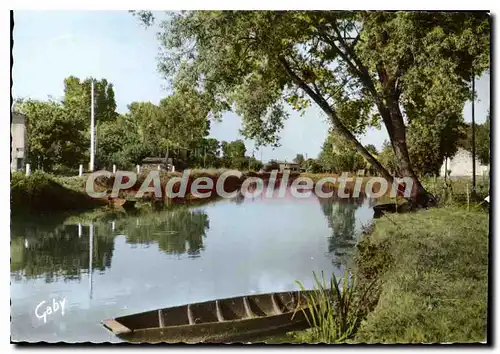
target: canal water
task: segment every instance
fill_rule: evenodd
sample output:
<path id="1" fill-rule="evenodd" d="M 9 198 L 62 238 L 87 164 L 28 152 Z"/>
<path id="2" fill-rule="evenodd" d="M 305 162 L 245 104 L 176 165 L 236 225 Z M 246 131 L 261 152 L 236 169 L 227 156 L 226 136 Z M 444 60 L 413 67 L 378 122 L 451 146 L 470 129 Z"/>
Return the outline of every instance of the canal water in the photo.
<path id="1" fill-rule="evenodd" d="M 350 260 L 354 246 L 364 227 L 369 224 L 373 216 L 372 201 L 365 199 L 319 199 L 314 196 L 306 199 L 286 198 L 247 198 L 240 196 L 231 200 L 222 200 L 195 207 L 178 207 L 162 211 L 117 212 L 102 214 L 89 214 L 64 218 L 45 217 L 40 220 L 18 220 L 13 216 L 11 230 L 11 337 L 13 341 L 80 342 L 120 342 L 99 324 L 101 320 L 154 309 L 226 297 L 300 289 L 295 280 L 300 280 L 308 289 L 313 287 L 313 271 L 319 273 L 323 271 L 327 280 L 332 273 L 340 275 Z"/>

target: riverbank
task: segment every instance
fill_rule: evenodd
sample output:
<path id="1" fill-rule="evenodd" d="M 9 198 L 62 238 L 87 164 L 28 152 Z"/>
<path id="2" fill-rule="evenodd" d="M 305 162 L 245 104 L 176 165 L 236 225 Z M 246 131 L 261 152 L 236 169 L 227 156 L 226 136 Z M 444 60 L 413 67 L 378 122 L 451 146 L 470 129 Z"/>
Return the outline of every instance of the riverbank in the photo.
<path id="1" fill-rule="evenodd" d="M 365 284 L 375 281 L 377 285 L 365 305 L 371 308 L 367 316 L 362 318 L 354 336 L 348 339 L 348 343 L 433 343 L 454 342 L 465 343 L 486 341 L 488 294 L 488 256 L 489 214 L 481 205 L 468 206 L 445 206 L 411 213 L 387 215 L 375 221 L 372 230 L 358 243 L 354 274 L 357 280 Z M 312 336 L 311 330 L 289 334 L 271 342 L 311 342 Z"/>
<path id="2" fill-rule="evenodd" d="M 37 171 L 29 176 L 19 173 L 12 174 L 11 181 L 11 210 L 12 214 L 43 214 L 56 212 L 73 211 L 82 211 L 91 209 L 106 205 L 106 202 L 100 199 L 95 199 L 90 197 L 84 193 L 84 184 L 80 177 L 78 182 L 81 182 L 81 189 L 77 186 L 76 181 L 74 188 L 69 187 L 61 183 L 60 179 L 42 172 Z M 73 180 L 75 177 L 69 177 Z"/>
<path id="3" fill-rule="evenodd" d="M 172 189 L 175 194 L 182 188 L 180 180 L 184 173 L 160 171 L 159 178 L 162 190 L 160 199 L 156 198 L 154 192 L 145 192 L 141 198 L 136 198 L 137 193 L 141 188 L 148 175 L 147 170 L 137 176 L 133 185 L 125 189 L 120 189 L 118 196 L 114 198 L 110 197 L 115 181 L 115 176 L 106 177 L 102 176 L 95 179 L 94 184 L 94 191 L 106 194 L 101 198 L 92 198 L 86 193 L 87 173 L 80 177 L 57 176 L 37 171 L 29 176 L 25 176 L 21 173 L 13 173 L 11 183 L 11 194 L 12 212 L 35 213 L 80 211 L 108 205 L 115 207 L 119 207 L 127 201 L 142 202 L 155 202 L 155 207 L 173 204 L 201 204 L 219 198 L 216 187 L 221 176 L 230 170 L 224 169 L 192 169 L 184 184 L 185 192 L 178 196 L 171 198 L 167 198 L 166 186 L 171 179 L 176 178 L 177 180 Z M 225 176 L 224 185 L 224 192 L 231 193 L 237 191 L 247 178 L 258 178 L 267 183 L 271 176 L 270 172 L 258 172 L 244 171 L 239 177 L 234 175 Z M 288 184 L 298 177 L 307 177 L 313 181 L 313 188 L 320 179 L 327 177 L 339 177 L 333 174 L 309 174 L 289 173 Z M 200 177 L 206 178 L 203 182 L 197 186 L 198 193 L 206 194 L 202 198 L 196 193 L 192 193 L 193 182 Z M 326 182 L 322 188 L 323 192 L 333 191 L 339 187 L 338 183 Z M 352 194 L 355 188 L 354 181 L 346 183 L 345 190 L 348 194 Z M 361 185 L 361 195 L 365 194 L 363 189 L 369 177 L 363 177 Z M 278 172 L 276 187 L 281 183 L 282 174 Z M 250 191 L 257 187 L 254 180 L 249 186 Z M 374 192 L 378 191 L 380 185 L 374 185 Z M 206 188 L 208 180 L 211 184 L 210 188 Z M 123 178 L 122 183 L 126 183 L 126 177 Z M 150 179 L 150 186 L 154 185 Z"/>
<path id="4" fill-rule="evenodd" d="M 105 196 L 101 198 L 93 198 L 87 195 L 86 186 L 88 175 L 71 177 L 57 176 L 37 171 L 29 176 L 19 173 L 13 173 L 11 181 L 11 209 L 13 213 L 24 213 L 28 214 L 83 211 L 108 205 L 120 207 L 126 199 L 141 202 L 148 202 L 155 201 L 155 207 L 161 207 L 174 204 L 203 204 L 215 200 L 219 197 L 216 191 L 217 183 L 222 174 L 230 170 L 222 169 L 196 169 L 190 171 L 189 177 L 186 182 L 186 191 L 181 197 L 167 198 L 165 189 L 167 182 L 173 178 L 179 179 L 184 175 L 179 172 L 160 172 L 160 179 L 162 190 L 162 200 L 157 200 L 153 192 L 146 192 L 140 199 L 136 198 L 137 193 L 147 177 L 147 173 L 143 173 L 138 176 L 133 186 L 120 190 L 118 198 L 109 198 L 115 181 L 114 176 L 109 178 L 99 177 L 94 181 L 94 191 L 99 192 L 105 192 Z M 224 182 L 224 192 L 231 193 L 238 190 L 246 179 L 250 177 L 258 177 L 265 181 L 269 179 L 271 173 L 241 172 L 241 176 L 228 176 Z M 212 182 L 211 188 L 203 188 L 207 184 L 200 184 L 197 189 L 199 193 L 209 193 L 208 197 L 200 197 L 192 192 L 193 181 L 200 177 L 204 177 Z M 173 191 L 178 193 L 182 183 L 178 181 L 173 186 Z M 289 182 L 295 178 L 299 174 L 290 174 Z M 279 180 L 282 175 L 278 175 Z"/>
<path id="5" fill-rule="evenodd" d="M 382 285 L 378 304 L 362 323 L 353 341 L 365 343 L 390 343 L 481 342 L 486 340 L 488 293 L 488 252 L 489 214 L 475 206 L 469 209 L 454 206 L 437 208 L 411 213 L 387 216 L 376 221 L 374 231 L 359 244 L 358 267 L 361 274 L 365 277 L 376 276 Z"/>

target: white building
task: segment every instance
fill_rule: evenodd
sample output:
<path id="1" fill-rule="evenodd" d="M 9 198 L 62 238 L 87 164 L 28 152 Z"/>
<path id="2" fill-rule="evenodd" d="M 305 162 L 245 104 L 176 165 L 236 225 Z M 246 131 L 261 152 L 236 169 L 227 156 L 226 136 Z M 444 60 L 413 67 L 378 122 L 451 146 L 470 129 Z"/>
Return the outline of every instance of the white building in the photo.
<path id="1" fill-rule="evenodd" d="M 11 171 L 23 170 L 25 165 L 25 151 L 27 138 L 26 129 L 25 117 L 23 114 L 12 112 L 11 133 Z"/>
<path id="2" fill-rule="evenodd" d="M 451 177 L 464 177 L 462 176 L 472 177 L 472 167 L 472 153 L 462 148 L 459 148 L 456 154 L 452 158 L 448 158 L 446 162 L 446 159 L 440 169 L 440 176 L 445 176 L 446 169 L 450 172 L 449 175 Z M 476 155 L 476 162 L 475 160 L 476 170 L 476 176 L 480 176 L 487 175 L 489 171 L 489 165 L 482 165 L 479 161 Z"/>

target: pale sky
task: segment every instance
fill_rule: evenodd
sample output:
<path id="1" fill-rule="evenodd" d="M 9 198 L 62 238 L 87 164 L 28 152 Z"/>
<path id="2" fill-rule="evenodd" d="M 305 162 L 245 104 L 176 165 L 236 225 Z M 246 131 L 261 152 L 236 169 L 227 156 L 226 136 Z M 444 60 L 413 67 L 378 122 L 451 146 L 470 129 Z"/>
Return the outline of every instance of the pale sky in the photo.
<path id="1" fill-rule="evenodd" d="M 28 11 L 14 11 L 13 82 L 13 98 L 28 97 L 35 99 L 62 98 L 64 88 L 63 79 L 71 75 L 83 78 L 92 76 L 98 79 L 105 78 L 114 85 L 116 102 L 120 113 L 126 112 L 128 104 L 135 101 L 150 101 L 156 104 L 167 94 L 161 74 L 157 72 L 157 58 L 159 43 L 156 38 L 155 29 L 143 27 L 136 18 L 126 11 L 84 11 L 78 12 Z M 281 147 L 274 150 L 270 148 L 262 148 L 262 157 L 264 161 L 271 159 L 292 160 L 298 152 L 313 158 L 318 156 L 329 126 L 317 107 L 312 107 L 302 116 L 293 111 L 281 133 Z M 232 113 L 224 114 L 222 123 L 213 123 L 210 135 L 220 140 L 230 141 L 243 138 L 237 131 L 241 126 L 241 118 Z M 487 74 L 476 81 L 478 100 L 475 105 L 476 122 L 480 123 L 484 122 L 489 105 L 490 92 L 489 75 Z M 373 144 L 379 149 L 388 135 L 383 127 L 381 131 L 370 129 L 361 140 L 363 144 Z M 471 120 L 471 108 L 469 103 L 464 106 L 464 115 L 466 122 Z M 247 155 L 252 155 L 253 142 L 246 139 Z M 255 151 L 255 156 L 260 159 L 260 152 Z"/>

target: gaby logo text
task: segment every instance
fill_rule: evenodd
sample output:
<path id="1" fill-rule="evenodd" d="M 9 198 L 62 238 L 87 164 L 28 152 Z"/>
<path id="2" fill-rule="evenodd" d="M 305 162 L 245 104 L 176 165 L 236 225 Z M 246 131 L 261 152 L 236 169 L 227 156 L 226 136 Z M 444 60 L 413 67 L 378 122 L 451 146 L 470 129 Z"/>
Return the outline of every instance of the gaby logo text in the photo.
<path id="1" fill-rule="evenodd" d="M 45 323 L 47 322 L 47 318 L 53 314 L 57 313 L 57 312 L 61 311 L 61 315 L 64 317 L 66 301 L 66 297 L 61 300 L 52 299 L 52 303 L 44 301 L 40 302 L 35 309 L 35 314 L 37 318 Z"/>

